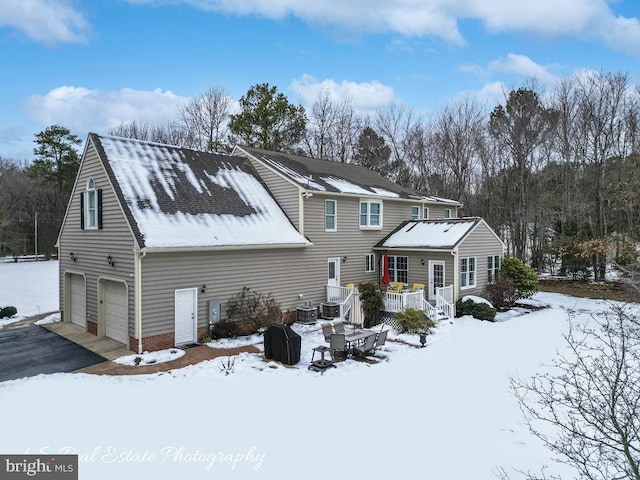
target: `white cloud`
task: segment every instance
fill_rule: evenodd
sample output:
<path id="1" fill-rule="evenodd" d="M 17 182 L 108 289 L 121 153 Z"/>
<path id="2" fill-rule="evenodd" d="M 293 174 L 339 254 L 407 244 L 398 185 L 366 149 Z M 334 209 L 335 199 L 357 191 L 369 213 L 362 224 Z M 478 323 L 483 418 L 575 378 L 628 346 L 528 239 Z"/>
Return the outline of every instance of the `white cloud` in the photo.
<path id="1" fill-rule="evenodd" d="M 433 36 L 455 44 L 464 44 L 465 40 L 458 28 L 458 21 L 463 20 L 479 21 L 490 31 L 521 32 L 555 38 L 562 37 L 572 37 L 602 41 L 611 48 L 636 55 L 640 52 L 640 23 L 637 18 L 628 18 L 617 15 L 613 10 L 615 3 L 607 0 L 539 0 L 527 2 L 496 0 L 340 0 L 306 1 L 296 0 L 165 0 L 174 3 L 187 3 L 204 10 L 239 15 L 258 15 L 273 19 L 280 19 L 289 15 L 297 17 L 309 23 L 329 25 L 362 32 L 392 32 L 407 36 Z M 129 0 L 135 3 L 158 3 L 153 0 Z"/>
<path id="2" fill-rule="evenodd" d="M 516 74 L 528 78 L 535 78 L 544 83 L 552 83 L 557 80 L 556 76 L 550 73 L 547 68 L 536 63 L 527 56 L 511 53 L 505 57 L 494 60 L 489 63 L 489 69 L 495 72 Z"/>
<path id="3" fill-rule="evenodd" d="M 311 75 L 304 74 L 301 79 L 294 79 L 289 87 L 296 92 L 304 105 L 312 105 L 317 99 L 319 94 L 327 92 L 331 94 L 332 98 L 341 101 L 345 99 L 350 99 L 354 108 L 358 113 L 365 114 L 373 113 L 378 107 L 390 104 L 397 100 L 394 94 L 393 88 L 376 81 L 358 83 L 345 80 L 339 83 L 332 79 L 327 79 L 319 81 Z"/>
<path id="4" fill-rule="evenodd" d="M 489 82 L 483 85 L 481 89 L 473 91 L 462 91 L 455 97 L 459 99 L 464 99 L 468 98 L 472 99 L 482 106 L 488 111 L 492 111 L 495 106 L 505 103 L 505 99 L 508 94 L 509 89 L 502 81 L 497 81 L 493 82 Z"/>
<path id="5" fill-rule="evenodd" d="M 509 53 L 506 57 L 503 57 L 490 61 L 486 67 L 474 64 L 468 64 L 459 66 L 458 71 L 470 73 L 479 77 L 490 77 L 496 73 L 505 74 L 510 74 L 530 79 L 535 78 L 539 81 L 545 84 L 553 84 L 558 78 L 549 70 L 552 66 L 544 66 L 537 63 L 527 56 L 513 53 Z"/>
<path id="6" fill-rule="evenodd" d="M 88 34 L 91 30 L 91 26 L 82 13 L 77 10 L 66 0 L 0 0 L 0 27 L 6 27 L 20 31 L 32 40 L 49 45 L 61 43 L 74 43 L 85 42 Z"/>
<path id="7" fill-rule="evenodd" d="M 152 91 L 145 91 L 126 88 L 116 91 L 105 91 L 72 86 L 61 86 L 50 91 L 44 95 L 33 95 L 27 101 L 25 107 L 27 114 L 32 121 L 45 125 L 58 124 L 65 126 L 75 133 L 92 131 L 103 133 L 109 128 L 123 122 L 138 121 L 154 125 L 177 119 L 177 108 L 188 99 L 167 90 L 156 89 Z"/>

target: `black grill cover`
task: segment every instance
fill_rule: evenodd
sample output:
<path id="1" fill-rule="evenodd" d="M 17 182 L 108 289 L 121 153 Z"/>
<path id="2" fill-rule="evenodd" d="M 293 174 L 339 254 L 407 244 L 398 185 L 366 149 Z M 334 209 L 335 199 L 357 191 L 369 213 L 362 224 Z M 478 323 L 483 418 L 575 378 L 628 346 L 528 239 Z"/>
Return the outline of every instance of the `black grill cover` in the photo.
<path id="1" fill-rule="evenodd" d="M 288 326 L 284 325 L 271 325 L 264 334 L 264 352 L 265 358 L 281 362 L 288 365 L 296 364 L 300 361 L 301 343 L 301 337 Z"/>

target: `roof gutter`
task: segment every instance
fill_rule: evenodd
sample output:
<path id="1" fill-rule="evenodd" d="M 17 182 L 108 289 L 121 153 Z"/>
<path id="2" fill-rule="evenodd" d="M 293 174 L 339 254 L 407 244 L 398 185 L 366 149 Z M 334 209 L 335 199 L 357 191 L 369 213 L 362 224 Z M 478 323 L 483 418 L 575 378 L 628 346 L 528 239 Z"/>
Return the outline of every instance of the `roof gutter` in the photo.
<path id="1" fill-rule="evenodd" d="M 181 253 L 200 252 L 223 251 L 257 250 L 261 250 L 303 248 L 313 246 L 312 242 L 305 244 L 287 244 L 265 245 L 247 245 L 225 246 L 195 247 L 146 247 L 139 250 L 145 254 L 150 253 Z"/>
<path id="2" fill-rule="evenodd" d="M 413 252 L 438 252 L 440 253 L 445 252 L 449 252 L 454 253 L 454 251 L 451 247 L 433 248 L 408 247 L 407 247 L 397 246 L 399 247 L 373 247 L 372 250 L 379 251 L 389 250 L 393 250 Z"/>

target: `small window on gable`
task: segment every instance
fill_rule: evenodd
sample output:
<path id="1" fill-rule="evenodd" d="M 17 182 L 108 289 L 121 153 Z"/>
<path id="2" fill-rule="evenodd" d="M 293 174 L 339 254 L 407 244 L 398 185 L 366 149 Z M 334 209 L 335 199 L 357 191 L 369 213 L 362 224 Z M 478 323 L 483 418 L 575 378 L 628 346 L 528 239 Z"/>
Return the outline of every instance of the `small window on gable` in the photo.
<path id="1" fill-rule="evenodd" d="M 80 207 L 80 228 L 83 230 L 88 229 L 92 230 L 97 229 L 102 229 L 102 189 L 98 189 L 95 180 L 90 176 L 85 185 L 85 190 L 79 193 Z"/>
<path id="2" fill-rule="evenodd" d="M 419 220 L 420 218 L 420 207 L 418 206 L 412 206 L 411 209 L 411 220 Z"/>
<path id="3" fill-rule="evenodd" d="M 337 221 L 336 200 L 325 200 L 325 231 L 332 232 L 337 231 Z"/>
<path id="4" fill-rule="evenodd" d="M 425 206 L 423 210 L 423 218 L 425 219 L 429 219 L 429 207 L 427 207 Z"/>
<path id="5" fill-rule="evenodd" d="M 85 195 L 85 229 L 98 229 L 98 196 L 95 181 L 91 176 L 87 181 Z"/>

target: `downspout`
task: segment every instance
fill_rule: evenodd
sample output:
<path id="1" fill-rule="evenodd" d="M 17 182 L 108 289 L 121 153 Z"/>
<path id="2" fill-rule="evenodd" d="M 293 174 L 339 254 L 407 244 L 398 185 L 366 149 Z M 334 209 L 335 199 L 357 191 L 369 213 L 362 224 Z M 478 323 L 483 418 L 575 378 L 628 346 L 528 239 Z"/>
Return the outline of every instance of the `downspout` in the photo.
<path id="1" fill-rule="evenodd" d="M 142 274 L 142 260 L 146 255 L 147 251 L 141 251 L 137 246 L 134 250 L 135 259 L 134 264 L 134 295 L 135 307 L 134 312 L 136 329 L 136 333 L 138 341 L 138 354 L 143 353 L 142 336 L 142 307 L 141 303 L 142 297 L 142 288 L 141 284 Z"/>
<path id="2" fill-rule="evenodd" d="M 451 253 L 453 257 L 453 269 L 454 273 L 453 290 L 453 316 L 455 317 L 456 311 L 455 313 L 455 308 L 456 302 L 458 298 L 459 280 L 459 265 L 457 259 L 457 253 L 458 255 L 457 249 L 453 249 Z"/>

